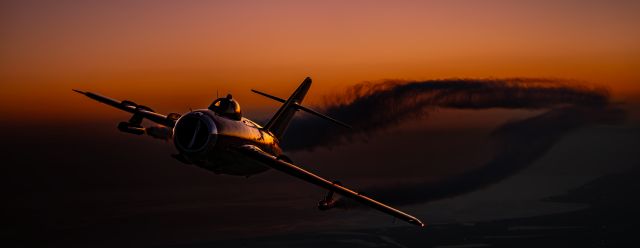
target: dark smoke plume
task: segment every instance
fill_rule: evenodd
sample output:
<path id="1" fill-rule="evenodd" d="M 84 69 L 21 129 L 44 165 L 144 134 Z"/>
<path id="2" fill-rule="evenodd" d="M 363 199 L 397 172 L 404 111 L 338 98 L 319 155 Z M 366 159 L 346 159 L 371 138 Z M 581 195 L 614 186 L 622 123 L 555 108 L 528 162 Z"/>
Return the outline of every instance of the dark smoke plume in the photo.
<path id="1" fill-rule="evenodd" d="M 491 79 L 487 80 L 467 79 L 451 79 L 414 82 L 388 81 L 375 84 L 369 83 L 360 84 L 351 88 L 344 94 L 328 99 L 324 112 L 354 126 L 354 130 L 343 129 L 313 118 L 302 118 L 293 123 L 285 138 L 285 144 L 289 150 L 312 149 L 318 147 L 329 147 L 353 140 L 383 129 L 392 127 L 413 118 L 424 118 L 433 108 L 478 109 L 500 108 L 513 109 L 548 109 L 544 113 L 527 119 L 506 123 L 493 132 L 491 139 L 496 151 L 490 162 L 478 168 L 442 181 L 418 183 L 363 189 L 362 191 L 385 202 L 396 205 L 415 204 L 455 196 L 477 190 L 502 180 L 527 167 L 547 152 L 555 143 L 572 130 L 591 124 L 617 124 L 626 118 L 624 110 L 610 106 L 608 90 L 594 89 L 576 85 L 566 81 L 543 79 Z M 342 199 L 338 206 L 359 206 Z"/>
<path id="2" fill-rule="evenodd" d="M 295 119 L 284 137 L 283 146 L 290 151 L 295 150 L 312 149 L 320 146 L 329 147 L 361 138 L 367 134 L 395 126 L 413 118 L 424 118 L 432 108 L 479 109 L 497 108 L 520 109 L 541 109 L 572 105 L 572 106 L 582 106 L 600 107 L 608 105 L 609 95 L 605 89 L 594 89 L 573 85 L 568 81 L 545 79 L 514 78 L 512 79 L 454 79 L 404 82 L 400 81 L 385 81 L 378 83 L 362 83 L 349 88 L 346 93 L 325 99 L 324 113 L 352 125 L 355 129 L 349 130 L 312 117 L 306 117 Z"/>

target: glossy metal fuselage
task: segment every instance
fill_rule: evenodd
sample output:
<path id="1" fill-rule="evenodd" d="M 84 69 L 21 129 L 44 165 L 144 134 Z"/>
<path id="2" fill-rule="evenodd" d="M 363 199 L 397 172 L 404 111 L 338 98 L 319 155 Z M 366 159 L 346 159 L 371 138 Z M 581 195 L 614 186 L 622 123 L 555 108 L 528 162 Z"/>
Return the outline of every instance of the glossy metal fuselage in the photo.
<path id="1" fill-rule="evenodd" d="M 235 120 L 218 114 L 208 109 L 191 111 L 178 119 L 174 128 L 174 144 L 184 158 L 192 163 L 215 173 L 242 176 L 247 176 L 266 171 L 268 167 L 247 158 L 232 150 L 231 147 L 238 147 L 244 145 L 253 145 L 272 155 L 278 157 L 283 154 L 277 140 L 270 132 L 263 130 L 261 126 L 246 118 Z"/>

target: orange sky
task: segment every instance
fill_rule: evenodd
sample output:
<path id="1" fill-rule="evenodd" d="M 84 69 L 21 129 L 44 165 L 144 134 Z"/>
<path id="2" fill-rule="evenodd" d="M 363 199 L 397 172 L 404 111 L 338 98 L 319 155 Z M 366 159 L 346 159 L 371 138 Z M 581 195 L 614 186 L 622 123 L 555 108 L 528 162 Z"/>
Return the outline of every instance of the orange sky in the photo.
<path id="1" fill-rule="evenodd" d="M 617 100 L 634 101 L 640 96 L 640 1 L 375 1 L 237 1 L 1 1 L 0 6 L 0 113 L 11 118 L 70 120 L 85 118 L 92 112 L 104 116 L 121 116 L 116 113 L 71 93 L 71 88 L 93 91 L 121 99 L 127 98 L 153 107 L 160 112 L 178 111 L 207 106 L 219 89 L 221 94 L 232 92 L 248 111 L 276 105 L 248 92 L 250 88 L 262 89 L 284 97 L 307 75 L 315 80 L 308 102 L 319 103 L 323 94 L 337 91 L 357 82 L 385 79 L 425 79 L 459 77 L 550 77 L 582 80 L 609 87 Z M 47 114 L 30 114 L 45 107 Z M 91 118 L 101 118 L 92 113 Z"/>

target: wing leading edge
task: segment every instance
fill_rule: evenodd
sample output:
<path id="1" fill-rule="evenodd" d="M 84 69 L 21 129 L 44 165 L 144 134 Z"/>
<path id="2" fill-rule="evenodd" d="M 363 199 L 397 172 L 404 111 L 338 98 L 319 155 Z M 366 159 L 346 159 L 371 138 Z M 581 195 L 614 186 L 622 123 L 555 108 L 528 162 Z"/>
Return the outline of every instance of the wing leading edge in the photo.
<path id="1" fill-rule="evenodd" d="M 82 91 L 73 89 L 73 91 L 84 95 L 92 99 L 97 101 L 114 107 L 124 111 L 138 115 L 144 118 L 159 124 L 169 127 L 174 127 L 176 118 L 172 118 L 155 112 L 147 107 L 141 106 L 129 101 L 121 101 L 95 93 Z"/>
<path id="2" fill-rule="evenodd" d="M 244 155 L 277 170 L 311 183 L 339 194 L 345 197 L 350 198 L 375 209 L 405 221 L 411 224 L 417 225 L 421 227 L 425 225 L 417 218 L 377 201 L 352 190 L 332 182 L 314 174 L 292 164 L 278 159 L 274 156 L 267 153 L 255 146 L 251 145 L 243 145 L 245 146 L 235 147 L 234 149 Z"/>

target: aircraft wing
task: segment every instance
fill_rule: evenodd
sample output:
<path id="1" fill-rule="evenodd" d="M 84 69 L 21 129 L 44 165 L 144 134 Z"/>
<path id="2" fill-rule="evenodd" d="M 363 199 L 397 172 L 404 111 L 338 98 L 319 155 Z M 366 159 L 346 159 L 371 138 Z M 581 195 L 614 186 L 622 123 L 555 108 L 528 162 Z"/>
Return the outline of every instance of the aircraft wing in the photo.
<path id="1" fill-rule="evenodd" d="M 73 89 L 73 91 L 84 95 L 92 99 L 97 101 L 114 107 L 119 109 L 133 114 L 143 118 L 168 127 L 174 127 L 176 119 L 173 115 L 166 116 L 155 112 L 149 108 L 144 106 L 138 105 L 130 101 L 121 101 L 111 98 L 95 93 L 82 91 Z"/>
<path id="2" fill-rule="evenodd" d="M 339 194 L 345 197 L 350 198 L 375 209 L 403 220 L 409 223 L 423 227 L 425 225 L 417 218 L 377 201 L 352 190 L 318 176 L 295 165 L 278 159 L 274 156 L 263 151 L 258 147 L 251 145 L 244 145 L 233 149 L 248 157 L 264 164 L 276 170 L 280 171 L 331 191 Z"/>

